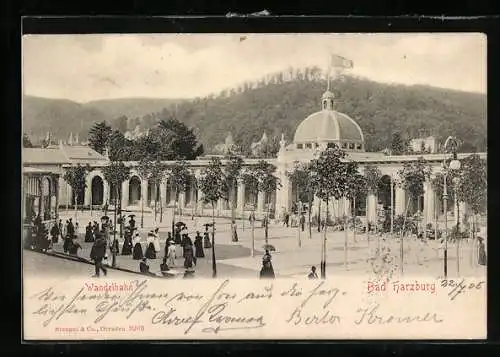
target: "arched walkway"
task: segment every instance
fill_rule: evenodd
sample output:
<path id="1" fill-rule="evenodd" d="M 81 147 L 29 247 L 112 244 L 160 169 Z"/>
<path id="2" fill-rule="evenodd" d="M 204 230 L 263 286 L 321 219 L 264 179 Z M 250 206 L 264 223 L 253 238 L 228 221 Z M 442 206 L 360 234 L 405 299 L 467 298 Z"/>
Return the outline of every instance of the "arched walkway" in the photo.
<path id="1" fill-rule="evenodd" d="M 96 176 L 92 179 L 91 184 L 91 193 L 92 195 L 91 200 L 91 204 L 94 205 L 100 205 L 104 204 L 103 199 L 104 201 L 104 183 L 103 179 L 99 176 Z"/>
<path id="2" fill-rule="evenodd" d="M 129 185 L 129 204 L 132 205 L 138 204 L 141 199 L 141 181 L 139 177 L 137 176 L 133 176 L 130 178 Z"/>

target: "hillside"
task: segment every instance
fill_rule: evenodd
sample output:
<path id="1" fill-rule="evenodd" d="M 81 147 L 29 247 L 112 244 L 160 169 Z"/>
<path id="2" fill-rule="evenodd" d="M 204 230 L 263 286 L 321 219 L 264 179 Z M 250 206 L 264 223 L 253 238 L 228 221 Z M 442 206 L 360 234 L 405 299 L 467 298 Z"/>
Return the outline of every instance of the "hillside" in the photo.
<path id="1" fill-rule="evenodd" d="M 148 114 L 160 111 L 171 106 L 171 105 L 185 101 L 182 99 L 167 99 L 161 98 L 157 99 L 153 98 L 119 98 L 121 99 L 97 100 L 85 103 L 85 107 L 95 109 L 103 113 L 108 118 L 117 118 L 121 116 L 125 116 L 129 118 L 140 118 Z"/>
<path id="2" fill-rule="evenodd" d="M 350 116 L 357 121 L 364 133 L 368 151 L 378 151 L 390 146 L 392 132 L 399 130 L 410 137 L 417 137 L 421 128 L 440 138 L 455 135 L 464 142 L 463 151 L 486 150 L 486 95 L 454 91 L 423 86 L 410 86 L 382 84 L 362 79 L 348 77 L 341 81 L 333 82 L 331 88 L 337 96 L 336 109 Z M 320 99 L 326 87 L 325 81 L 295 79 L 291 81 L 277 84 L 269 83 L 261 87 L 228 96 L 211 99 L 201 99 L 178 106 L 177 118 L 189 125 L 197 127 L 206 148 L 210 148 L 223 141 L 228 131 L 232 133 L 236 143 L 248 147 L 250 143 L 259 140 L 265 130 L 269 136 L 280 136 L 283 131 L 288 142 L 292 140 L 295 130 L 300 122 L 313 112 L 320 110 Z"/>
<path id="3" fill-rule="evenodd" d="M 29 135 L 34 143 L 45 137 L 47 131 L 50 131 L 55 139 L 67 138 L 72 131 L 74 134 L 79 133 L 81 139 L 83 139 L 94 122 L 108 119 L 106 115 L 100 111 L 94 108 L 89 108 L 84 105 L 69 100 L 59 99 L 49 99 L 30 96 L 25 96 L 23 100 L 23 131 Z"/>
<path id="4" fill-rule="evenodd" d="M 265 130 L 269 137 L 285 135 L 287 141 L 291 141 L 297 125 L 310 114 L 320 109 L 320 99 L 327 85 L 324 80 L 303 76 L 284 81 L 278 77 L 254 86 L 246 86 L 219 95 L 187 101 L 171 99 L 123 99 L 98 101 L 82 104 L 64 100 L 53 100 L 30 97 L 24 99 L 24 120 L 25 132 L 45 134 L 49 126 L 57 136 L 67 137 L 69 131 L 80 131 L 80 137 L 84 137 L 93 121 L 107 120 L 112 123 L 119 115 L 126 115 L 130 118 L 147 113 L 155 113 L 178 102 L 175 116 L 187 125 L 195 127 L 201 141 L 209 151 L 217 144 L 221 143 L 230 131 L 236 143 L 245 147 L 260 139 Z M 398 130 L 410 137 L 417 137 L 421 129 L 440 138 L 456 134 L 464 143 L 462 151 L 486 150 L 487 129 L 486 108 L 486 95 L 462 92 L 423 86 L 408 86 L 383 84 L 359 78 L 347 77 L 340 81 L 332 82 L 331 89 L 337 96 L 336 109 L 354 118 L 363 130 L 368 151 L 377 151 L 389 147 L 392 133 Z M 142 121 L 147 127 L 154 122 L 151 115 L 145 115 Z"/>

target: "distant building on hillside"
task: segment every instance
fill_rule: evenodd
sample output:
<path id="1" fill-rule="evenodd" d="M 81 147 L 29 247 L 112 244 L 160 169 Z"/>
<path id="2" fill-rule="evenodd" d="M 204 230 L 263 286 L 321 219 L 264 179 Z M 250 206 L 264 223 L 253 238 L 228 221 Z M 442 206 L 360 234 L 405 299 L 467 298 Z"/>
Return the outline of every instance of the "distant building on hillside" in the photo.
<path id="1" fill-rule="evenodd" d="M 126 139 L 131 140 L 135 140 L 144 135 L 148 135 L 147 134 L 148 131 L 143 131 L 141 130 L 140 125 L 135 125 L 137 126 L 133 129 L 135 130 L 125 132 L 124 136 L 125 136 Z"/>
<path id="2" fill-rule="evenodd" d="M 417 153 L 422 152 L 428 153 L 431 154 L 438 153 L 439 149 L 439 144 L 437 140 L 434 136 L 429 136 L 427 137 L 411 139 L 409 145 L 412 151 Z"/>

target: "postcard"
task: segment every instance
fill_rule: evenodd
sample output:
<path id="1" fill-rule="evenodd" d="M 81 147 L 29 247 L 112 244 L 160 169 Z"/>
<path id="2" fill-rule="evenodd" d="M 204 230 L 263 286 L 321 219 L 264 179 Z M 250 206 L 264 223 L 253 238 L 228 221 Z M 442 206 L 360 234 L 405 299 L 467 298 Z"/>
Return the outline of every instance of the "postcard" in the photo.
<path id="1" fill-rule="evenodd" d="M 22 324 L 24 341 L 161 340 L 327 340 L 400 339 L 409 340 L 487 339 L 487 221 L 486 36 L 476 33 L 442 33 L 172 34 L 106 34 L 24 35 L 22 39 L 23 110 L 22 187 Z"/>

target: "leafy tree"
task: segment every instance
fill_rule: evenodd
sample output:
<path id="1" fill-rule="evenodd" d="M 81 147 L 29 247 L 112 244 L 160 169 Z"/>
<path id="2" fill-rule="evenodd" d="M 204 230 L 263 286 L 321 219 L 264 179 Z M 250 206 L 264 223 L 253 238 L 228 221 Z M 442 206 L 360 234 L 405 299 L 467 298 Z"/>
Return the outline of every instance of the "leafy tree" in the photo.
<path id="1" fill-rule="evenodd" d="M 318 158 L 313 160 L 311 164 L 313 175 L 314 186 L 317 187 L 316 194 L 319 198 L 325 202 L 327 208 L 326 219 L 328 219 L 328 204 L 331 198 L 340 199 L 345 196 L 347 188 L 348 174 L 351 168 L 345 161 L 346 153 L 336 146 L 328 149 L 321 152 Z M 326 223 L 324 226 L 324 235 L 322 247 L 322 253 L 321 272 L 322 278 L 326 278 Z M 347 240 L 344 245 L 345 255 L 345 260 L 344 264 L 347 268 Z"/>
<path id="2" fill-rule="evenodd" d="M 179 194 L 182 192 L 186 192 L 188 184 L 192 178 L 192 174 L 189 168 L 189 163 L 183 160 L 178 160 L 173 164 L 166 167 L 165 172 L 166 176 L 169 178 L 171 186 L 174 191 L 175 195 L 175 208 L 177 208 L 178 206 Z M 172 235 L 174 235 L 175 213 L 175 209 L 174 209 L 172 220 Z M 180 215 L 182 215 L 182 210 L 180 210 Z"/>
<path id="3" fill-rule="evenodd" d="M 77 197 L 85 191 L 86 186 L 86 180 L 87 174 L 91 171 L 91 167 L 88 165 L 83 166 L 79 164 L 75 165 L 77 166 L 72 166 L 66 169 L 66 171 L 63 177 L 65 181 L 69 184 L 73 191 L 74 195 L 75 215 L 75 219 L 77 215 Z"/>
<path id="4" fill-rule="evenodd" d="M 367 181 L 365 176 L 357 172 L 357 163 L 353 162 L 348 163 L 350 167 L 347 173 L 349 175 L 349 179 L 347 182 L 346 194 L 346 198 L 350 199 L 352 203 L 353 215 L 353 224 L 354 240 L 356 243 L 356 224 L 357 220 L 356 207 L 356 202 L 360 202 L 361 200 L 365 199 L 368 189 Z"/>
<path id="5" fill-rule="evenodd" d="M 193 129 L 188 127 L 177 119 L 171 117 L 167 119 L 159 121 L 159 128 L 167 134 L 173 134 L 173 138 L 171 142 L 171 145 L 175 153 L 173 158 L 165 158 L 163 159 L 186 160 L 193 160 L 204 153 L 203 146 L 199 144 Z"/>
<path id="6" fill-rule="evenodd" d="M 223 171 L 221 162 L 219 158 L 212 158 L 209 164 L 202 172 L 199 182 L 199 186 L 203 194 L 203 200 L 208 203 L 211 203 L 212 207 L 212 275 L 214 279 L 217 275 L 217 272 L 215 254 L 215 207 L 218 201 L 222 199 L 227 199 L 228 188 L 227 184 L 228 182 Z"/>
<path id="7" fill-rule="evenodd" d="M 123 115 L 121 116 L 115 120 L 117 129 L 120 132 L 124 134 L 127 131 L 128 127 L 128 120 L 127 116 Z"/>
<path id="8" fill-rule="evenodd" d="M 160 208 L 160 222 L 162 222 L 163 216 L 163 198 L 161 197 L 161 193 L 160 186 L 164 179 L 167 166 L 159 160 L 153 161 L 150 178 L 154 186 L 155 190 L 155 205 L 154 209 L 155 213 L 155 222 L 157 218 L 157 201 L 159 196 Z"/>
<path id="9" fill-rule="evenodd" d="M 246 169 L 245 172 L 246 181 L 254 191 L 258 197 L 259 192 L 263 192 L 267 198 L 267 202 L 265 202 L 266 207 L 265 226 L 265 244 L 264 249 L 275 250 L 273 246 L 268 244 L 268 230 L 270 195 L 282 186 L 279 180 L 274 174 L 276 170 L 275 166 L 261 159 L 257 164 Z"/>
<path id="10" fill-rule="evenodd" d="M 143 197 L 143 193 L 142 185 L 148 185 L 152 177 L 153 173 L 153 162 L 148 159 L 144 158 L 138 163 L 137 170 L 141 179 L 141 229 L 144 225 L 144 201 L 147 201 L 147 197 Z"/>
<path id="11" fill-rule="evenodd" d="M 398 173 L 401 179 L 401 185 L 410 196 L 410 200 L 408 203 L 406 211 L 407 211 L 411 200 L 418 201 L 424 194 L 424 182 L 430 179 L 430 177 L 432 170 L 431 168 L 421 156 L 417 161 L 413 161 L 404 163 L 402 169 Z"/>
<path id="12" fill-rule="evenodd" d="M 404 141 L 400 132 L 395 132 L 392 134 L 391 149 L 392 155 L 402 155 L 406 153 L 407 147 L 407 143 Z"/>
<path id="13" fill-rule="evenodd" d="M 103 173 L 105 180 L 115 189 L 114 216 L 114 227 L 116 227 L 117 208 L 120 204 L 121 207 L 122 196 L 123 194 L 121 187 L 123 182 L 128 180 L 130 177 L 130 169 L 122 162 L 115 161 L 111 161 L 109 165 L 103 167 Z M 114 237 L 116 240 L 116 228 L 114 230 Z"/>
<path id="14" fill-rule="evenodd" d="M 233 221 L 235 218 L 235 210 L 238 180 L 240 178 L 242 171 L 243 159 L 239 155 L 230 154 L 227 158 L 227 162 L 224 169 L 224 172 L 228 188 L 231 193 L 231 215 Z"/>
<path id="15" fill-rule="evenodd" d="M 398 173 L 401 180 L 399 184 L 409 194 L 410 200 L 409 198 L 405 212 L 405 217 L 408 218 L 408 209 L 412 200 L 418 202 L 424 193 L 424 182 L 430 179 L 432 169 L 421 156 L 417 161 L 408 162 L 403 164 L 403 168 Z M 405 225 L 403 222 L 403 227 L 401 231 L 400 247 L 401 263 L 400 265 L 401 273 L 403 273 L 404 264 L 403 255 L 404 250 L 403 245 L 405 231 Z"/>
<path id="16" fill-rule="evenodd" d="M 487 194 L 487 171 L 486 160 L 482 159 L 477 154 L 473 154 L 462 160 L 459 176 L 458 187 L 458 197 L 471 207 L 471 209 L 474 214 L 473 219 L 473 231 L 475 236 L 476 227 L 475 216 L 485 211 L 486 210 Z"/>
<path id="17" fill-rule="evenodd" d="M 377 166 L 370 165 L 365 167 L 364 174 L 366 183 L 366 187 L 367 193 L 375 195 L 375 203 L 379 202 L 378 201 L 379 188 L 381 184 L 382 174 L 380 170 Z M 369 227 L 367 227 L 367 234 L 369 234 Z M 368 210 L 368 201 L 366 206 Z M 368 218 L 368 211 L 367 216 Z M 373 222 L 376 223 L 378 222 Z"/>
<path id="18" fill-rule="evenodd" d="M 304 203 L 307 202 L 308 206 L 308 214 L 309 234 L 309 238 L 312 239 L 311 222 L 312 206 L 316 189 L 313 182 L 312 177 L 311 164 L 300 164 L 295 166 L 294 170 L 288 173 L 288 176 L 291 182 L 295 185 L 296 189 L 297 197 L 296 196 L 297 201 Z M 299 214 L 301 214 L 301 207 L 299 207 Z M 300 240 L 299 245 L 300 247 Z"/>
<path id="19" fill-rule="evenodd" d="M 23 147 L 26 148 L 32 148 L 33 146 L 29 137 L 25 132 L 23 135 Z"/>
<path id="20" fill-rule="evenodd" d="M 89 146 L 100 154 L 104 154 L 109 141 L 109 139 L 112 133 L 112 128 L 105 122 L 107 121 L 103 121 L 94 124 L 90 129 L 88 136 Z"/>

